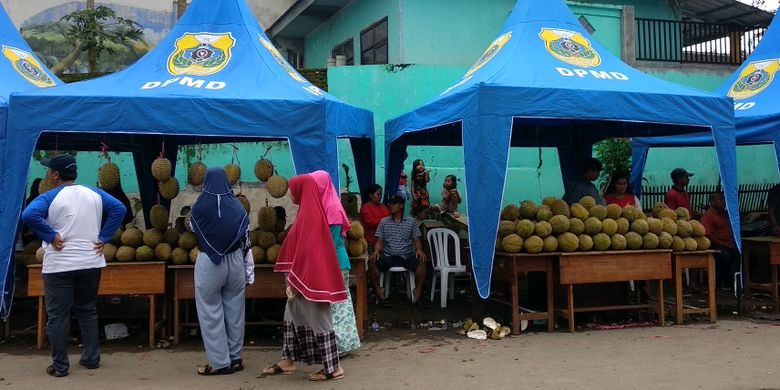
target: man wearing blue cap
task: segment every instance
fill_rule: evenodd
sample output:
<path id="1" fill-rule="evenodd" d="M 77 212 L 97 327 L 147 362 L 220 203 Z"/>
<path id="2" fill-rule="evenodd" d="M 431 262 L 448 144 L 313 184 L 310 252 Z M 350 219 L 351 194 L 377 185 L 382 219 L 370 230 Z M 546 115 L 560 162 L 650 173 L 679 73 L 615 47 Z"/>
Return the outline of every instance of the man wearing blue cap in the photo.
<path id="1" fill-rule="evenodd" d="M 47 367 L 46 371 L 50 376 L 61 377 L 68 375 L 69 365 L 67 351 L 71 308 L 78 319 L 84 346 L 79 364 L 89 369 L 97 369 L 100 363 L 99 335 L 96 304 L 101 271 L 106 264 L 103 252 L 104 243 L 109 241 L 120 226 L 127 210 L 122 203 L 102 190 L 76 184 L 77 166 L 75 158 L 66 154 L 41 160 L 42 165 L 48 168 L 46 179 L 54 188 L 40 195 L 29 204 L 22 214 L 23 221 L 39 237 L 44 241 L 44 254 L 42 272 L 45 294 L 45 304 L 47 316 L 46 332 L 52 348 L 53 364 Z M 108 217 L 101 227 L 102 218 L 104 214 Z"/>

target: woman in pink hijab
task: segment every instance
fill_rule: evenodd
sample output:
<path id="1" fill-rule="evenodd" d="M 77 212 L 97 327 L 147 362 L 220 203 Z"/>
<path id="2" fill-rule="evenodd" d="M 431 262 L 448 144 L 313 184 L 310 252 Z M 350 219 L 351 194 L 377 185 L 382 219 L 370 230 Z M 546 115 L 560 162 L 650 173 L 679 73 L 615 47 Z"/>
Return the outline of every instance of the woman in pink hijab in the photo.
<path id="1" fill-rule="evenodd" d="M 354 310 L 349 289 L 349 275 L 351 267 L 345 244 L 346 233 L 351 227 L 350 222 L 344 210 L 337 192 L 332 182 L 331 176 L 325 171 L 319 170 L 309 174 L 316 182 L 320 195 L 320 199 L 328 222 L 335 247 L 343 280 L 345 285 L 348 299 L 343 302 L 336 303 L 331 305 L 334 329 L 336 333 L 338 351 L 340 356 L 360 347 L 360 342 Z"/>

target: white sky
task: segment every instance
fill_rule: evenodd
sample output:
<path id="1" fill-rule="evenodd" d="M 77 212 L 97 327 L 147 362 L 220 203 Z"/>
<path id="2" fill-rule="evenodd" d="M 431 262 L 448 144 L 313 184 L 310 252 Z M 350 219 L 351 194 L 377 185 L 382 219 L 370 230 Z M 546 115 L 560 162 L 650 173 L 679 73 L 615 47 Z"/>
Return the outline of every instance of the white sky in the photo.
<path id="1" fill-rule="evenodd" d="M 777 9 L 778 8 L 778 4 L 780 0 L 765 0 L 765 4 L 762 8 L 766 10 L 772 11 Z M 738 0 L 741 2 L 747 4 L 752 4 L 752 0 Z"/>

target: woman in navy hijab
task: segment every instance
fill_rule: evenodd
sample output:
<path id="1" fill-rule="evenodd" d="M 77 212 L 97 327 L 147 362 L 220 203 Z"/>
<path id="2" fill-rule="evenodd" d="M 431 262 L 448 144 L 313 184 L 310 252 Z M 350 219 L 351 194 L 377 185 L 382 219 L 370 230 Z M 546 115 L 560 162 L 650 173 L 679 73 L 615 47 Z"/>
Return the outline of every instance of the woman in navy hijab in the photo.
<path id="1" fill-rule="evenodd" d="M 243 369 L 241 350 L 243 343 L 245 323 L 245 257 L 249 247 L 248 236 L 249 217 L 241 204 L 235 197 L 222 168 L 211 168 L 207 172 L 201 195 L 191 209 L 191 226 L 198 239 L 200 252 L 195 265 L 195 294 L 198 317 L 204 346 L 210 363 L 197 369 L 199 375 L 215 375 L 230 374 Z"/>

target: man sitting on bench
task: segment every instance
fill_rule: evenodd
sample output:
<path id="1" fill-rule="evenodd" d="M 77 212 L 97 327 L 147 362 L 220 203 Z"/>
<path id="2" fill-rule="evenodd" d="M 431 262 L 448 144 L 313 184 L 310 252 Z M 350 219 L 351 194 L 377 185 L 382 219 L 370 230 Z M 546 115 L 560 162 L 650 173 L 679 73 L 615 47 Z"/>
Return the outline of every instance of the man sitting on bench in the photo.
<path id="1" fill-rule="evenodd" d="M 701 222 L 711 243 L 711 249 L 720 250 L 720 253 L 715 255 L 716 267 L 716 283 L 723 291 L 730 291 L 732 288 L 734 273 L 738 264 L 738 257 L 734 249 L 732 231 L 731 226 L 727 212 L 725 208 L 725 201 L 723 193 L 719 192 L 713 192 L 709 196 L 710 206 L 702 218 Z"/>

